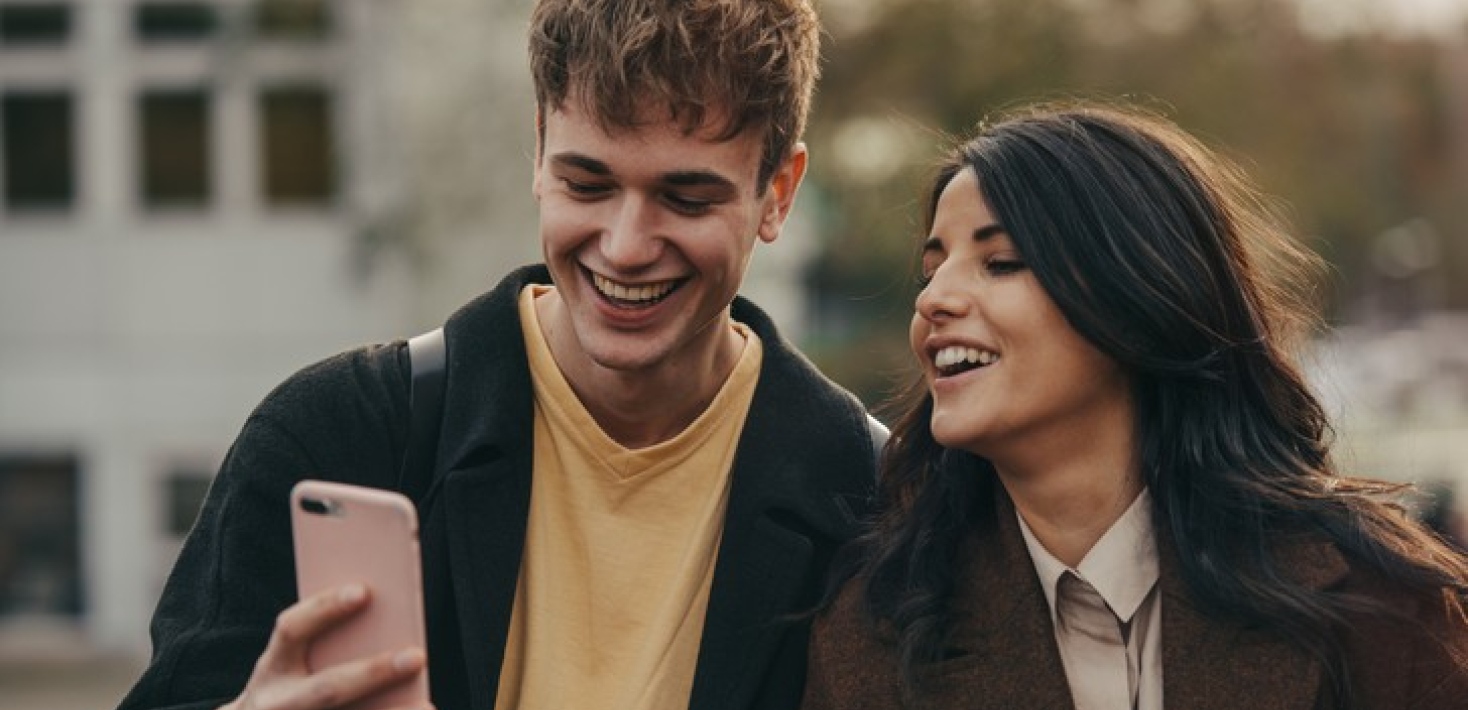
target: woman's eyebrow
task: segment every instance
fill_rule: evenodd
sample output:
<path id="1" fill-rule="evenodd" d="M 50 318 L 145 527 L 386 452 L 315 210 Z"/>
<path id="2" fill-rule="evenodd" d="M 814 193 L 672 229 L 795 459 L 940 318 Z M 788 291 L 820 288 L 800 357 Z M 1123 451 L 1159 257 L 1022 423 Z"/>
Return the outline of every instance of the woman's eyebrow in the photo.
<path id="1" fill-rule="evenodd" d="M 997 235 L 1005 234 L 1008 232 L 1001 224 L 994 222 L 978 228 L 974 230 L 973 239 L 978 242 L 986 241 Z"/>
<path id="2" fill-rule="evenodd" d="M 996 236 L 1007 234 L 1007 230 L 1000 224 L 996 222 L 979 227 L 973 231 L 972 238 L 977 242 L 984 242 Z M 939 251 L 944 251 L 940 236 L 934 235 L 926 239 L 922 245 L 921 250 L 924 253 Z"/>

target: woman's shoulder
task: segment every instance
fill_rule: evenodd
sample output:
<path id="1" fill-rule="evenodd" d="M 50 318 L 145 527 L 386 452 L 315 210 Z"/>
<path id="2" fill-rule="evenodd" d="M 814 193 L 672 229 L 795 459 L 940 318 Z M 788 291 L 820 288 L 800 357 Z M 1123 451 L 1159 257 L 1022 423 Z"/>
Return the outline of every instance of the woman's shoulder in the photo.
<path id="1" fill-rule="evenodd" d="M 1445 588 L 1419 588 L 1360 561 L 1348 560 L 1348 571 L 1334 592 L 1371 601 L 1373 608 L 1350 613 L 1343 626 L 1343 639 L 1354 686 L 1364 695 L 1362 708 L 1452 708 L 1468 710 L 1468 617 L 1460 590 Z"/>

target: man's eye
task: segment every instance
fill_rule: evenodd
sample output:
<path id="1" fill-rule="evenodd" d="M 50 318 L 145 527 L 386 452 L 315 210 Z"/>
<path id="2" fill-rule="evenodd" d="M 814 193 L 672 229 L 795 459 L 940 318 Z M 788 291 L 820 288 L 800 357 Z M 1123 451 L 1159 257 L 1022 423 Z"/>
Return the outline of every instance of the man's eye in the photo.
<path id="1" fill-rule="evenodd" d="M 568 191 L 574 195 L 583 196 L 596 196 L 606 193 L 610 188 L 604 185 L 580 182 L 569 179 L 563 178 L 562 181 Z"/>
<path id="2" fill-rule="evenodd" d="M 667 193 L 665 197 L 666 202 L 676 211 L 685 214 L 701 214 L 708 211 L 714 203 L 710 200 L 692 198 L 676 193 Z"/>

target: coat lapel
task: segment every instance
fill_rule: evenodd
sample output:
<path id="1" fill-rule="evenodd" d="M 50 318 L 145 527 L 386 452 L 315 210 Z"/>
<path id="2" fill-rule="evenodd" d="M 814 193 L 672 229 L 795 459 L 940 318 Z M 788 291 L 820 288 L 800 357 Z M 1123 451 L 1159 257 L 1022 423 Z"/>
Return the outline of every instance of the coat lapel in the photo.
<path id="1" fill-rule="evenodd" d="M 430 503 L 424 529 L 425 591 L 446 608 L 440 612 L 430 607 L 430 635 L 437 629 L 450 663 L 439 681 L 430 674 L 439 707 L 447 710 L 465 694 L 471 708 L 493 708 L 520 570 L 529 510 L 533 449 L 533 394 L 517 308 L 519 293 L 530 282 L 549 282 L 544 268 L 533 267 L 514 272 L 492 291 L 461 309 L 445 325 L 448 348 L 448 387 L 438 457 L 440 475 L 426 497 Z"/>
<path id="2" fill-rule="evenodd" d="M 1246 703 L 1251 710 L 1297 710 L 1314 707 L 1321 687 L 1321 667 L 1306 652 L 1271 634 L 1213 620 L 1203 615 L 1193 603 L 1179 572 L 1176 554 L 1170 543 L 1159 540 L 1162 629 L 1163 697 L 1166 708 L 1188 710 L 1231 710 Z M 1324 542 L 1281 546 L 1277 551 L 1279 568 L 1292 571 L 1297 581 L 1320 590 L 1340 580 L 1347 572 L 1346 563 L 1334 547 Z"/>
<path id="3" fill-rule="evenodd" d="M 813 381 L 815 371 L 783 342 L 766 316 L 741 298 L 734 303 L 734 317 L 758 333 L 764 345 L 763 365 L 731 473 L 729 499 L 690 701 L 693 710 L 748 708 L 770 700 L 755 695 L 779 687 L 799 698 L 809 622 L 805 613 L 813 610 L 823 587 L 827 564 L 839 544 L 854 535 L 857 521 L 871 495 L 872 477 L 853 474 L 875 469 L 871 449 L 852 445 L 868 431 L 863 413 L 846 401 L 836 402 L 828 386 Z M 789 683 L 769 680 L 774 673 L 789 674 Z M 781 658 L 782 670 L 770 669 L 777 655 Z M 836 419 L 845 412 L 851 420 Z"/>
<path id="4" fill-rule="evenodd" d="M 1054 634 L 1049 607 L 1022 538 L 1012 503 L 996 483 L 994 518 L 982 521 L 959 553 L 958 597 L 953 610 L 953 629 L 945 659 L 931 670 L 932 685 L 944 706 L 960 706 L 979 710 L 1021 708 L 1067 710 L 1074 707 Z"/>
<path id="5" fill-rule="evenodd" d="M 728 507 L 706 615 L 689 708 L 701 710 L 747 707 L 783 635 L 789 631 L 793 621 L 779 618 L 798 610 L 801 590 L 811 587 L 813 542 L 801 526 L 801 512 L 808 502 L 779 495 L 785 484 L 809 474 L 790 464 L 788 448 L 749 443 L 777 433 L 759 431 L 770 424 L 756 414 L 760 408 L 758 396 L 745 426 L 731 478 Z"/>
<path id="6" fill-rule="evenodd" d="M 523 549 L 530 494 L 530 478 L 507 465 L 485 465 L 450 471 L 444 492 L 454 604 L 460 624 L 461 641 L 471 707 L 493 708 L 508 634 Z"/>
<path id="7" fill-rule="evenodd" d="M 748 707 L 755 691 L 783 635 L 788 632 L 793 621 L 779 617 L 796 609 L 800 590 L 806 586 L 813 545 L 806 536 L 763 514 L 753 523 L 733 532 L 726 530 L 726 543 L 722 546 L 709 601 L 690 707 L 702 710 Z"/>

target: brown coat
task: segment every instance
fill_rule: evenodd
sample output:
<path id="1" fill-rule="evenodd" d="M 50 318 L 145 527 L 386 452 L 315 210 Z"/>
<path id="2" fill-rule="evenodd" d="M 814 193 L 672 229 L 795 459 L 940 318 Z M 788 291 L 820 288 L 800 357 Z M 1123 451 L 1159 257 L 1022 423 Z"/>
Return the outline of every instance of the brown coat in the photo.
<path id="1" fill-rule="evenodd" d="M 994 521 L 970 535 L 959 554 L 957 592 L 945 659 L 919 671 L 920 708 L 973 710 L 1072 709 L 1073 704 L 1054 637 L 1048 605 L 1026 549 L 1010 501 L 1001 492 Z M 1367 593 L 1445 633 L 1452 651 L 1397 620 L 1363 619 L 1343 633 L 1360 708 L 1468 709 L 1468 624 L 1461 607 L 1444 596 L 1403 593 L 1347 561 L 1330 542 L 1313 542 L 1278 549 L 1283 568 L 1316 589 L 1335 588 Z M 1271 635 L 1210 619 L 1194 607 L 1169 543 L 1159 539 L 1162 631 L 1163 698 L 1167 710 L 1307 710 L 1330 707 L 1322 667 L 1302 651 Z M 889 643 L 892 633 L 867 621 L 857 581 L 848 583 L 832 606 L 815 622 L 810 649 L 804 710 L 856 710 L 901 708 L 896 657 Z"/>

